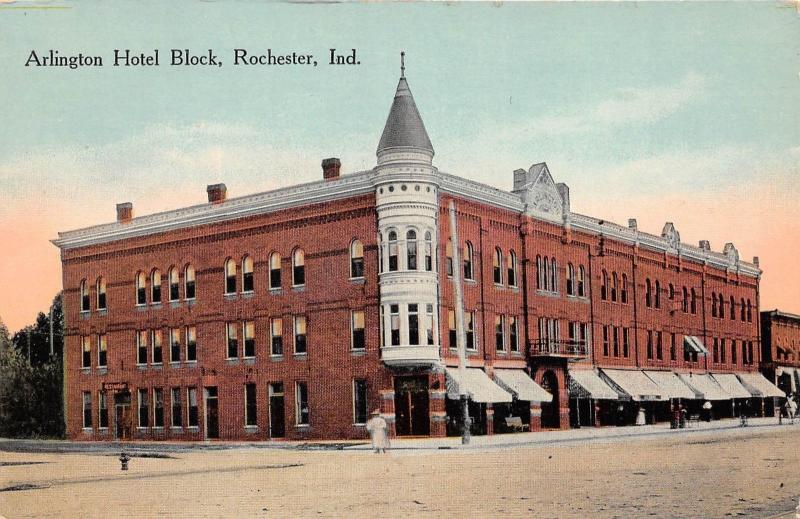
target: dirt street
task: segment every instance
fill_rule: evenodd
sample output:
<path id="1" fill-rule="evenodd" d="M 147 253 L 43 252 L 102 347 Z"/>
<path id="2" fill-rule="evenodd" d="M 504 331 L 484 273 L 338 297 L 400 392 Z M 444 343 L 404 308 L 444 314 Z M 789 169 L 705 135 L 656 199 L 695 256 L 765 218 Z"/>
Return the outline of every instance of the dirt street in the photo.
<path id="1" fill-rule="evenodd" d="M 800 496 L 800 427 L 765 431 L 744 431 L 734 434 L 700 433 L 689 436 L 561 446 L 543 446 L 477 450 L 403 450 L 381 456 L 364 451 L 303 451 L 264 449 L 243 449 L 170 453 L 168 458 L 133 458 L 128 472 L 121 472 L 119 460 L 110 455 L 66 454 L 0 453 L 0 510 L 4 517 L 209 517 L 533 517 L 773 517 L 794 510 Z M 24 485 L 22 490 L 7 490 Z"/>

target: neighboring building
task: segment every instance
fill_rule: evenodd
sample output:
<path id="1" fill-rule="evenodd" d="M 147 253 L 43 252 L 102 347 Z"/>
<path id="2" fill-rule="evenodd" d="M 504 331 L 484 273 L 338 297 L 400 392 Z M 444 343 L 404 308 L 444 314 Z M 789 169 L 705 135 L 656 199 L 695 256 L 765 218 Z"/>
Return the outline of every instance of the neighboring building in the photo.
<path id="1" fill-rule="evenodd" d="M 765 376 L 787 394 L 797 394 L 800 387 L 800 316 L 775 309 L 775 310 L 761 312 L 762 348 L 762 371 Z"/>
<path id="2" fill-rule="evenodd" d="M 434 151 L 405 78 L 401 76 L 372 170 L 340 175 L 339 159 L 323 160 L 323 180 L 228 200 L 224 184 L 208 186 L 208 203 L 133 219 L 131 204 L 118 204 L 118 222 L 58 234 L 63 266 L 67 377 L 67 429 L 70 439 L 101 439 L 113 436 L 180 439 L 361 438 L 369 412 L 378 407 L 390 423 L 392 435 L 441 435 L 457 432 L 458 392 L 468 390 L 478 433 L 510 428 L 566 428 L 573 424 L 631 423 L 642 405 L 651 421 L 667 419 L 670 403 L 680 399 L 694 411 L 707 399 L 715 401 L 717 415 L 734 414 L 733 399 L 767 396 L 769 383 L 757 373 L 760 361 L 758 312 L 760 271 L 757 262 L 743 262 L 732 243 L 715 253 L 705 240 L 697 248 L 683 243 L 671 222 L 656 236 L 639 230 L 634 219 L 626 227 L 571 212 L 567 185 L 555 183 L 544 162 L 513 173 L 510 193 L 439 171 L 433 164 Z M 455 370 L 458 311 L 454 306 L 453 268 L 463 277 L 464 325 L 469 368 L 463 377 Z M 448 205 L 455 202 L 460 264 L 454 266 Z"/>

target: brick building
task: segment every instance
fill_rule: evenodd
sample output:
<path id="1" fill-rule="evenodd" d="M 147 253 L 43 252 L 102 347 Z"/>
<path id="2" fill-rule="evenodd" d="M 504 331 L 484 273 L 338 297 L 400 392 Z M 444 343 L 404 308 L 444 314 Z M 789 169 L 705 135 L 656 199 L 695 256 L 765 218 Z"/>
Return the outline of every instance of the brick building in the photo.
<path id="1" fill-rule="evenodd" d="M 800 387 L 800 316 L 775 309 L 775 310 L 761 312 L 762 348 L 762 361 L 761 368 L 764 375 L 786 393 L 796 396 Z"/>
<path id="2" fill-rule="evenodd" d="M 759 373 L 759 262 L 743 262 L 732 243 L 716 253 L 705 240 L 696 247 L 683 243 L 671 222 L 657 236 L 639 230 L 634 219 L 624 226 L 571 212 L 568 186 L 555 183 L 544 162 L 509 174 L 510 192 L 439 171 L 433 164 L 434 150 L 405 79 L 401 76 L 372 170 L 341 174 L 339 159 L 325 159 L 321 181 L 230 199 L 223 184 L 208 186 L 208 203 L 134 219 L 131 203 L 117 205 L 117 222 L 61 233 L 55 241 L 62 254 L 65 320 L 67 432 L 72 439 L 143 438 L 185 439 L 358 438 L 367 436 L 363 425 L 372 409 L 380 409 L 395 435 L 443 435 L 457 432 L 458 394 L 468 393 L 477 433 L 495 433 L 522 426 L 532 429 L 631 423 L 636 419 L 664 420 L 678 400 L 692 409 L 711 399 L 719 416 L 738 412 L 735 404 L 779 394 Z M 456 345 L 463 336 L 469 368 L 459 373 Z M 454 278 L 463 286 L 463 309 L 454 304 Z M 454 203 L 456 228 L 451 230 L 449 206 Z"/>

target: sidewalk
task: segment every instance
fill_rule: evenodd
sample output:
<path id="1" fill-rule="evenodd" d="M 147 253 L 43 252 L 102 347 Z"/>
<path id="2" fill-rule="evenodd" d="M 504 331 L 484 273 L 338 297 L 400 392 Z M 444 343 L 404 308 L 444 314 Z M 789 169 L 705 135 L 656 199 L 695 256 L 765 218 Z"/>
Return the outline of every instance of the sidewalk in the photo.
<path id="1" fill-rule="evenodd" d="M 684 429 L 670 429 L 669 423 L 660 423 L 654 425 L 571 429 L 526 433 L 501 434 L 489 436 L 472 436 L 470 445 L 461 445 L 461 437 L 392 439 L 392 451 L 457 450 L 481 450 L 520 447 L 537 447 L 576 444 L 615 442 L 636 439 L 654 439 L 660 437 L 683 436 L 717 431 L 722 435 L 795 428 L 800 432 L 800 419 L 796 419 L 793 427 L 787 420 L 779 426 L 775 417 L 751 418 L 747 427 L 741 427 L 738 418 L 703 422 Z M 118 453 L 122 447 L 134 456 L 158 453 L 177 453 L 195 450 L 260 449 L 372 451 L 368 440 L 338 441 L 303 441 L 222 442 L 218 441 L 184 442 L 159 442 L 141 441 L 120 443 L 52 440 L 9 439 L 1 438 L 0 443 L 0 452 L 20 452 L 95 453 L 99 454 Z"/>

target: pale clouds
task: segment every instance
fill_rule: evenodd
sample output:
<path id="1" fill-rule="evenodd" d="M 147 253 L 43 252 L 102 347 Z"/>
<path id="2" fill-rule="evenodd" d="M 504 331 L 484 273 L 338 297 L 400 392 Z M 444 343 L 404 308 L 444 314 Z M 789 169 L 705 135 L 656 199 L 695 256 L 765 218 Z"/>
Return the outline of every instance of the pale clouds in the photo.
<path id="1" fill-rule="evenodd" d="M 612 96 L 592 105 L 586 106 L 575 106 L 552 112 L 526 122 L 520 130 L 530 135 L 546 134 L 551 135 L 560 135 L 583 134 L 626 126 L 653 123 L 673 114 L 685 107 L 693 100 L 703 95 L 705 87 L 705 81 L 699 74 L 689 72 L 679 83 L 668 86 L 658 86 L 646 88 L 625 88 L 618 91 Z"/>

